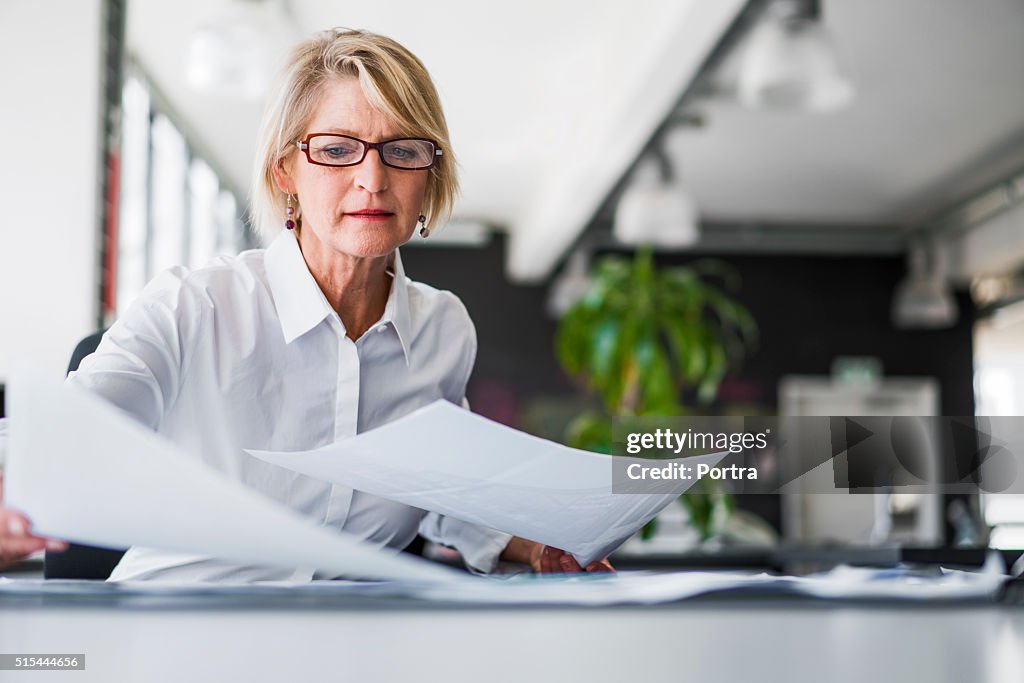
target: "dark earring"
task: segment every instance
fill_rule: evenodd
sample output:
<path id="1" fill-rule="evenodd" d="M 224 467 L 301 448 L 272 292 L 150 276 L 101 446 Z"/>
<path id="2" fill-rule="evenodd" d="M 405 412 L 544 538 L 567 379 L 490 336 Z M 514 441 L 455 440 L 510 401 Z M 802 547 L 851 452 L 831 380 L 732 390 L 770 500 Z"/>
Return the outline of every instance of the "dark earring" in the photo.
<path id="1" fill-rule="evenodd" d="M 294 219 L 295 211 L 293 204 L 293 194 L 287 194 L 286 213 L 286 218 L 285 225 L 286 229 L 291 230 L 295 228 L 296 224 Z"/>
<path id="2" fill-rule="evenodd" d="M 426 226 L 426 216 L 420 213 L 418 221 L 421 225 L 420 231 L 420 235 L 425 239 L 430 234 L 430 230 Z"/>

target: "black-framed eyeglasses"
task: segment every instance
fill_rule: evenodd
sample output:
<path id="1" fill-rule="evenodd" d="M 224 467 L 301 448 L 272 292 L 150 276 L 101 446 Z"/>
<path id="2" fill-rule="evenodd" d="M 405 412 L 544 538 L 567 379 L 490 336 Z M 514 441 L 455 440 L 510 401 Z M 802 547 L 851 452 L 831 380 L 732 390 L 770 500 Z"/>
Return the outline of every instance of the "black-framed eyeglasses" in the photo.
<path id="1" fill-rule="evenodd" d="M 350 136 L 326 133 L 310 133 L 301 141 L 294 143 L 304 152 L 309 163 L 325 166 L 341 167 L 358 165 L 363 161 L 371 148 L 377 150 L 381 160 L 387 166 L 404 170 L 424 170 L 432 168 L 443 153 L 434 141 L 428 139 L 410 138 L 398 138 L 375 143 L 364 141 Z"/>

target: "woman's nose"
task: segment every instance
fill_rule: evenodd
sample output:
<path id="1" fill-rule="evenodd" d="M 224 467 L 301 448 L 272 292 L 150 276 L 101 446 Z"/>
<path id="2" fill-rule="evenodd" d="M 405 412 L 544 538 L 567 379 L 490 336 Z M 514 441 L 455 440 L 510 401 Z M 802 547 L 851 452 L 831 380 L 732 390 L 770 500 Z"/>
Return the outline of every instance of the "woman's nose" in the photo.
<path id="1" fill-rule="evenodd" d="M 358 187 L 372 193 L 380 192 L 387 189 L 388 183 L 388 167 L 383 164 L 378 149 L 370 149 L 362 162 L 355 167 L 355 181 Z"/>

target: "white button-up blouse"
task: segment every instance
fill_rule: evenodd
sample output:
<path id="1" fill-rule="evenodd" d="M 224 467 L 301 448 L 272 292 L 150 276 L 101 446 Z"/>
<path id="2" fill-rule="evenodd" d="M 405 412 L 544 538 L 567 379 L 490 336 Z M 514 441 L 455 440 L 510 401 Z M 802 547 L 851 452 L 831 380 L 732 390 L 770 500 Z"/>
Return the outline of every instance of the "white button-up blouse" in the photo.
<path id="1" fill-rule="evenodd" d="M 293 232 L 284 232 L 265 250 L 252 250 L 192 272 L 177 266 L 157 276 L 68 380 L 105 398 L 213 468 L 324 525 L 347 532 L 374 545 L 398 551 L 418 534 L 458 549 L 469 566 L 481 572 L 493 571 L 510 536 L 298 474 L 260 461 L 243 452 L 244 448 L 286 451 L 312 449 L 387 423 L 440 398 L 462 404 L 476 353 L 475 329 L 465 308 L 454 294 L 408 280 L 396 253 L 391 291 L 382 318 L 356 341 L 352 341 L 307 268 Z M 215 559 L 132 547 L 115 569 L 111 579 L 240 580 L 311 579 L 312 572 L 238 566 Z"/>

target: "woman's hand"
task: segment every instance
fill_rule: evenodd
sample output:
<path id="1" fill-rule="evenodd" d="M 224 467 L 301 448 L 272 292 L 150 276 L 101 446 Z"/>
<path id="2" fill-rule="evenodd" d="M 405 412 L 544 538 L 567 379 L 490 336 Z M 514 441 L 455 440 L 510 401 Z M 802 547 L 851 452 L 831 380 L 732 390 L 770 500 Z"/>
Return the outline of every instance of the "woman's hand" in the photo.
<path id="1" fill-rule="evenodd" d="M 3 507 L 3 474 L 0 470 L 0 568 L 5 567 L 40 550 L 59 552 L 66 550 L 68 546 L 65 541 L 37 536 L 30 533 L 30 522 L 24 515 L 16 511 Z"/>
<path id="2" fill-rule="evenodd" d="M 612 565 L 605 559 L 592 562 L 584 568 L 580 566 L 573 556 L 563 550 L 518 537 L 513 537 L 502 554 L 501 559 L 529 565 L 537 573 L 614 572 Z"/>

